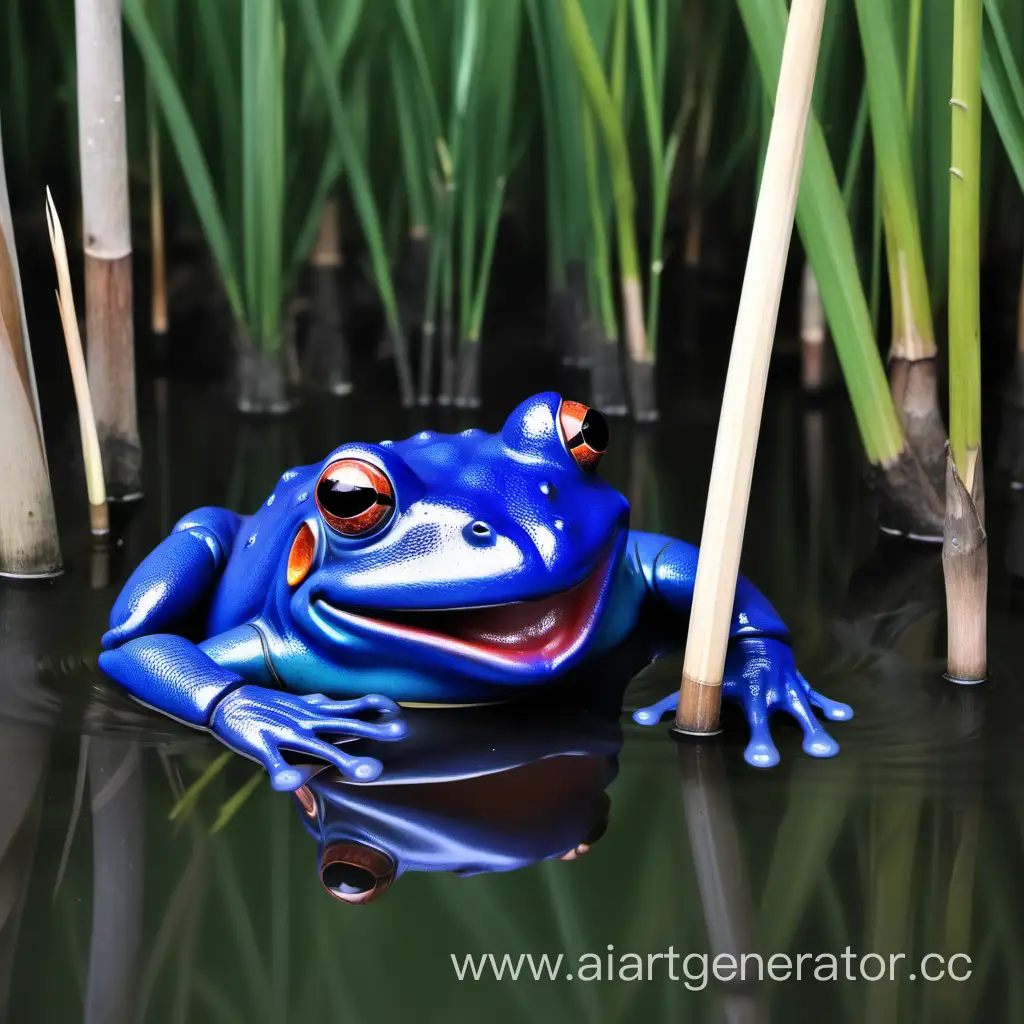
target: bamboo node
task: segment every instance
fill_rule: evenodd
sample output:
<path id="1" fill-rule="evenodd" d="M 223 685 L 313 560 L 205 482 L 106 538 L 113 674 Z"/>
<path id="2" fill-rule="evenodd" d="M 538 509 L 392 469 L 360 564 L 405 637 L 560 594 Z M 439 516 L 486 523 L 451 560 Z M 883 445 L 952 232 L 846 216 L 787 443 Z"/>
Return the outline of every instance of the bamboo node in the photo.
<path id="1" fill-rule="evenodd" d="M 114 261 L 122 259 L 132 254 L 131 246 L 121 246 L 113 248 L 105 248 L 91 245 L 87 245 L 84 250 L 86 255 L 96 259 L 100 259 L 108 261 Z"/>
<path id="2" fill-rule="evenodd" d="M 964 180 L 964 176 L 963 172 L 959 169 L 951 165 L 950 169 L 950 173 L 955 176 L 960 180 Z"/>

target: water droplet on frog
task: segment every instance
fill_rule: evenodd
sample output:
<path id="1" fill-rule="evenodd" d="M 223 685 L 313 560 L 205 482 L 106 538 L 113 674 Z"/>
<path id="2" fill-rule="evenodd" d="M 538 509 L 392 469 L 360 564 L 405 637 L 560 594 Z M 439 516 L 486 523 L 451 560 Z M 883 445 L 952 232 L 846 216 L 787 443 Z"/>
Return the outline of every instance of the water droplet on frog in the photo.
<path id="1" fill-rule="evenodd" d="M 255 543 L 256 539 L 256 533 L 252 533 L 247 540 L 246 545 L 247 547 L 251 547 Z"/>
<path id="2" fill-rule="evenodd" d="M 267 498 L 266 504 L 268 507 L 273 505 L 275 500 L 276 494 L 272 494 Z"/>
<path id="3" fill-rule="evenodd" d="M 304 491 L 298 495 L 298 502 L 305 502 L 308 498 L 308 492 Z"/>

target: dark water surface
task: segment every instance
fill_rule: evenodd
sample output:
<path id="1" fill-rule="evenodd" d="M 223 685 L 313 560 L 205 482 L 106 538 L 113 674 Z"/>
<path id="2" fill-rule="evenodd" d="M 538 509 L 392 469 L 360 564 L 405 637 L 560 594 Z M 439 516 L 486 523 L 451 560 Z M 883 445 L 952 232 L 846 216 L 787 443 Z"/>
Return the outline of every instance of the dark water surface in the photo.
<path id="1" fill-rule="evenodd" d="M 295 1022 L 456 1021 L 1024 1021 L 1024 808 L 1020 676 L 1024 621 L 1012 571 L 1021 519 L 1012 492 L 992 484 L 991 683 L 968 690 L 942 682 L 943 602 L 939 551 L 878 542 L 862 481 L 860 448 L 843 400 L 812 409 L 784 379 L 770 388 L 749 516 L 743 570 L 768 594 L 795 631 L 798 663 L 817 688 L 856 707 L 856 721 L 833 727 L 843 752 L 829 763 L 803 756 L 795 724 L 775 723 L 783 764 L 763 773 L 743 763 L 744 723 L 730 716 L 721 740 L 694 749 L 628 720 L 546 718 L 544 712 L 421 728 L 424 762 L 460 754 L 506 765 L 571 750 L 590 757 L 549 758 L 510 776 L 387 793 L 350 813 L 360 819 L 415 803 L 458 836 L 506 852 L 509 864 L 565 849 L 574 834 L 592 839 L 590 851 L 570 863 L 548 858 L 516 870 L 465 876 L 409 870 L 370 906 L 346 906 L 325 894 L 318 877 L 318 848 L 293 797 L 273 793 L 251 763 L 232 756 L 198 796 L 191 812 L 168 819 L 179 798 L 223 752 L 214 740 L 130 704 L 96 672 L 95 657 L 111 604 L 128 573 L 183 512 L 210 503 L 250 511 L 268 494 L 284 467 L 317 459 L 341 441 L 401 436 L 423 427 L 496 426 L 522 397 L 559 381 L 520 369 L 478 415 L 402 412 L 367 388 L 347 400 L 312 400 L 288 419 L 261 423 L 235 417 L 212 384 L 157 379 L 140 383 L 148 495 L 121 524 L 114 552 L 90 553 L 80 471 L 55 472 L 67 572 L 51 585 L 0 584 L 3 672 L 0 678 L 0 962 L 9 1021 Z M 647 431 L 616 424 L 602 473 L 634 503 L 634 525 L 698 540 L 722 379 L 682 373 L 661 425 Z M 702 984 L 699 954 L 843 954 L 884 956 L 886 980 L 861 980 L 815 981 L 813 960 L 803 961 L 803 980 Z M 519 980 L 458 980 L 451 960 L 469 954 L 564 956 L 556 980 L 534 980 L 525 961 Z M 678 685 L 680 654 L 639 674 L 625 694 L 629 709 Z M 925 982 L 919 964 L 928 953 L 969 955 L 953 968 L 969 980 Z M 75 431 L 66 423 L 54 432 L 52 466 L 70 464 Z M 901 954 L 894 981 L 887 980 L 890 954 Z"/>

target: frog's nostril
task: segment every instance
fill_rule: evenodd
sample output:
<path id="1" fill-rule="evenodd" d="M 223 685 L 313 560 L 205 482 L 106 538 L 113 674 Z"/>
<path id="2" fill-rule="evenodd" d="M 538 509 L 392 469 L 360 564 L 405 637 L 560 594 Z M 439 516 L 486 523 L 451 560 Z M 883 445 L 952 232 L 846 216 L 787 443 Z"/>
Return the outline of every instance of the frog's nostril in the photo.
<path id="1" fill-rule="evenodd" d="M 489 546 L 494 544 L 496 540 L 496 532 L 485 522 L 477 520 L 467 525 L 463 531 L 463 535 L 468 542 L 476 546 Z"/>

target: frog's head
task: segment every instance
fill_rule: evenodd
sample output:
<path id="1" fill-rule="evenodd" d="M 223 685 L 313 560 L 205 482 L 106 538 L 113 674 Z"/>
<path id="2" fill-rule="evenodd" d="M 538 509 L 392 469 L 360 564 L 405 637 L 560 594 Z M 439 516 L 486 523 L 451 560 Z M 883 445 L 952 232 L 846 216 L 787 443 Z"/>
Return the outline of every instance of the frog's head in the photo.
<path id="1" fill-rule="evenodd" d="M 445 678 L 467 678 L 483 684 L 535 683 L 562 672 L 583 655 L 602 615 L 628 530 L 628 502 L 594 472 L 608 443 L 607 425 L 599 412 L 546 392 L 521 403 L 496 435 L 472 429 L 452 436 L 423 432 L 404 441 L 343 445 L 318 466 L 313 503 L 290 526 L 294 533 L 287 559 L 288 611 L 305 641 L 323 650 L 344 649 L 346 665 L 387 664 Z"/>

